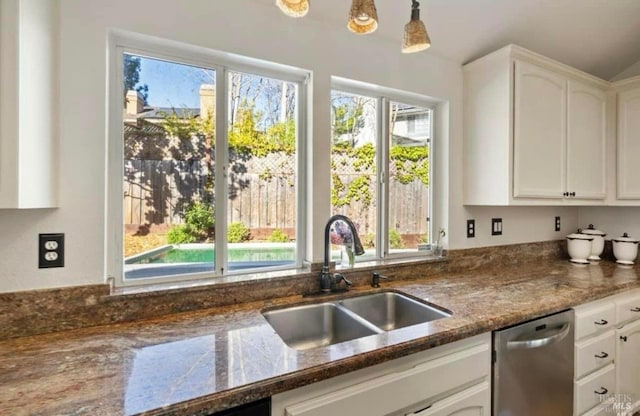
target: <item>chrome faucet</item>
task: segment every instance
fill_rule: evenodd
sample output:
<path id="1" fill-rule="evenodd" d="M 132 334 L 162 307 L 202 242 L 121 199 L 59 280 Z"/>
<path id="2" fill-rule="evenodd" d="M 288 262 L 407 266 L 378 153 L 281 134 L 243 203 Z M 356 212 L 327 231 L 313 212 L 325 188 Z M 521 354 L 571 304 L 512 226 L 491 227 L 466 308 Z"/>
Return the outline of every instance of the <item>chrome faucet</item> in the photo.
<path id="1" fill-rule="evenodd" d="M 351 238 L 354 248 L 354 255 L 360 255 L 364 254 L 364 250 L 357 232 L 356 228 L 351 220 L 347 217 L 343 215 L 335 215 L 330 217 L 325 227 L 324 240 L 324 261 L 320 277 L 320 286 L 321 292 L 329 293 L 342 281 L 344 281 L 347 288 L 353 283 L 346 279 L 342 274 L 336 273 L 331 273 L 329 269 L 330 245 L 330 235 L 331 227 L 335 222 L 340 221 L 344 222 L 349 228 L 351 234 Z"/>

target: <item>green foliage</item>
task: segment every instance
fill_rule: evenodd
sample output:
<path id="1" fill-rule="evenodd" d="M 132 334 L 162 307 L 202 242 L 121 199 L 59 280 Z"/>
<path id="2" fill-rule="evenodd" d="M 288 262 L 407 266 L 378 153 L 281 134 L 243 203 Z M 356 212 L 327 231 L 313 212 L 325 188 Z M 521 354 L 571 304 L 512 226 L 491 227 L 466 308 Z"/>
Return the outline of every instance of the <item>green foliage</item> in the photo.
<path id="1" fill-rule="evenodd" d="M 400 249 L 405 247 L 404 243 L 400 234 L 396 229 L 391 229 L 389 232 L 389 244 L 391 248 L 396 249 Z"/>
<path id="2" fill-rule="evenodd" d="M 169 244 L 179 244 L 192 243 L 196 241 L 196 237 L 193 235 L 192 231 L 188 225 L 183 224 L 181 225 L 176 225 L 170 228 L 167 233 L 166 237 Z"/>
<path id="3" fill-rule="evenodd" d="M 363 102 L 357 100 L 353 102 L 353 107 L 345 103 L 340 105 L 332 105 L 333 115 L 333 134 L 334 138 L 346 134 L 356 135 L 360 129 L 364 126 L 364 118 L 362 117 L 363 111 Z"/>
<path id="4" fill-rule="evenodd" d="M 372 233 L 367 233 L 367 234 L 362 237 L 364 238 L 361 238 L 361 242 L 365 248 L 371 248 L 375 247 L 375 235 Z"/>
<path id="5" fill-rule="evenodd" d="M 206 240 L 215 225 L 214 216 L 214 207 L 208 204 L 200 202 L 195 202 L 187 209 L 184 216 L 185 220 L 185 224 L 172 226 L 167 233 L 166 237 L 169 244 L 177 244 L 192 243 Z"/>
<path id="6" fill-rule="evenodd" d="M 193 137 L 201 133 L 200 125 L 196 119 L 194 114 L 188 113 L 184 113 L 179 117 L 174 107 L 170 113 L 160 112 L 159 115 L 163 117 L 162 123 L 161 124 L 165 131 L 171 136 L 177 137 L 183 140 L 191 139 Z"/>
<path id="7" fill-rule="evenodd" d="M 346 156 L 353 160 L 353 167 L 356 172 L 362 172 L 363 175 L 356 177 L 347 186 L 342 182 L 339 175 L 335 172 L 336 168 L 334 160 L 332 163 L 332 177 L 331 202 L 334 207 L 339 207 L 351 204 L 352 201 L 361 201 L 365 207 L 368 207 L 373 199 L 371 188 L 371 176 L 375 171 L 374 167 L 375 151 L 374 145 L 370 143 L 354 148 L 347 144 L 339 142 L 335 144 L 332 150 L 334 154 L 341 154 Z"/>
<path id="8" fill-rule="evenodd" d="M 277 123 L 271 126 L 267 131 L 267 137 L 273 147 L 269 151 L 279 151 L 288 154 L 294 154 L 296 142 L 296 128 L 294 119 L 289 119 L 284 122 Z"/>
<path id="9" fill-rule="evenodd" d="M 261 117 L 261 113 L 255 111 L 253 107 L 244 101 L 236 113 L 236 119 L 231 127 L 228 137 L 229 143 L 229 147 L 239 153 L 250 155 L 256 157 L 263 157 L 271 153 L 278 152 L 282 152 L 286 154 L 293 154 L 295 150 L 295 122 L 291 119 L 281 123 L 276 123 L 269 128 L 266 133 L 261 131 L 257 130 L 257 125 Z"/>
<path id="10" fill-rule="evenodd" d="M 241 222 L 234 222 L 229 224 L 227 232 L 227 241 L 230 243 L 238 243 L 242 242 L 247 241 L 251 238 L 251 234 L 249 228 Z"/>
<path id="11" fill-rule="evenodd" d="M 390 161 L 395 165 L 396 171 L 395 177 L 401 184 L 407 184 L 412 182 L 417 179 L 421 181 L 425 186 L 429 186 L 429 159 L 428 148 L 424 146 L 410 147 L 396 145 L 390 147 Z"/>
<path id="12" fill-rule="evenodd" d="M 419 237 L 418 242 L 419 243 L 425 244 L 429 242 L 428 235 L 429 234 L 425 234 Z"/>
<path id="13" fill-rule="evenodd" d="M 194 236 L 197 237 L 206 238 L 215 224 L 214 215 L 214 208 L 212 205 L 201 202 L 196 202 L 189 207 L 185 214 L 185 222 Z"/>
<path id="14" fill-rule="evenodd" d="M 268 238 L 269 243 L 270 242 L 289 242 L 290 240 L 286 233 L 279 229 L 274 229 Z"/>

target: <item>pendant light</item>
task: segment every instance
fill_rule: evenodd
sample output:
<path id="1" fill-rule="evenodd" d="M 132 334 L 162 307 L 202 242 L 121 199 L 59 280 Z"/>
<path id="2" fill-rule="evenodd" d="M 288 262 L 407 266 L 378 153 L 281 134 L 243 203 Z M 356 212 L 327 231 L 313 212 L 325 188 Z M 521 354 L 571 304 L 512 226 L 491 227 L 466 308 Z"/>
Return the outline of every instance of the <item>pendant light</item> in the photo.
<path id="1" fill-rule="evenodd" d="M 310 4 L 309 0 L 276 0 L 276 4 L 280 9 L 284 13 L 288 16 L 293 17 L 303 17 L 308 13 Z"/>
<path id="2" fill-rule="evenodd" d="M 368 34 L 373 32 L 377 29 L 378 23 L 377 11 L 373 0 L 353 0 L 349 15 L 349 18 L 347 26 L 350 31 L 357 34 Z"/>
<path id="3" fill-rule="evenodd" d="M 428 49 L 432 45 L 424 24 L 420 19 L 420 15 L 419 2 L 416 0 L 412 0 L 411 19 L 405 26 L 404 38 L 402 50 L 403 53 L 412 53 Z"/>

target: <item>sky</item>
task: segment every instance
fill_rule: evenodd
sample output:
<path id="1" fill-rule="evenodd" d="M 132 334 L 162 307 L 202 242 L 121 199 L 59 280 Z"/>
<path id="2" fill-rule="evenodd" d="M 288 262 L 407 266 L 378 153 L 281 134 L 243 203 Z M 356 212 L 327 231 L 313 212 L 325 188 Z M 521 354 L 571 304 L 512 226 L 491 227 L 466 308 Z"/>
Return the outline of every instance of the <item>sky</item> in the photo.
<path id="1" fill-rule="evenodd" d="M 139 80 L 136 86 L 148 85 L 147 102 L 150 107 L 180 108 L 200 108 L 200 102 L 199 91 L 202 84 L 215 84 L 216 70 L 197 67 L 140 56 L 140 65 Z M 258 127 L 265 130 L 275 123 L 279 121 L 279 110 L 281 106 L 281 98 L 283 81 L 268 78 L 257 75 L 241 74 L 239 102 L 247 100 L 255 105 Z M 295 86 L 289 82 L 287 92 L 290 105 L 297 92 Z"/>
<path id="2" fill-rule="evenodd" d="M 142 58 L 139 85 L 147 84 L 149 88 L 148 95 L 148 105 L 156 107 L 178 107 L 200 108 L 199 91 L 201 84 L 215 84 L 215 71 L 147 58 Z"/>

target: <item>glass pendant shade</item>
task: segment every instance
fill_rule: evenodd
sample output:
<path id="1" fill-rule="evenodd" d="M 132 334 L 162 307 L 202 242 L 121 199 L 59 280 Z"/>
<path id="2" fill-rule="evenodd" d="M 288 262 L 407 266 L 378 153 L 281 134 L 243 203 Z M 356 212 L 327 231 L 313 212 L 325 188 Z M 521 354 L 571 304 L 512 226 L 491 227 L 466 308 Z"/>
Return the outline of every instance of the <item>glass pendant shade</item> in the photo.
<path id="1" fill-rule="evenodd" d="M 419 12 L 419 3 L 414 0 L 412 6 L 411 21 L 405 25 L 404 37 L 402 51 L 404 53 L 412 53 L 422 51 L 427 49 L 432 45 L 424 24 L 420 19 Z"/>
<path id="2" fill-rule="evenodd" d="M 357 34 L 366 34 L 374 32 L 377 29 L 378 23 L 377 11 L 373 0 L 353 0 L 349 15 L 349 18 L 347 26 L 350 31 Z"/>
<path id="3" fill-rule="evenodd" d="M 276 0 L 276 4 L 280 9 L 284 13 L 288 16 L 293 17 L 303 17 L 308 13 L 310 5 L 309 0 Z"/>

